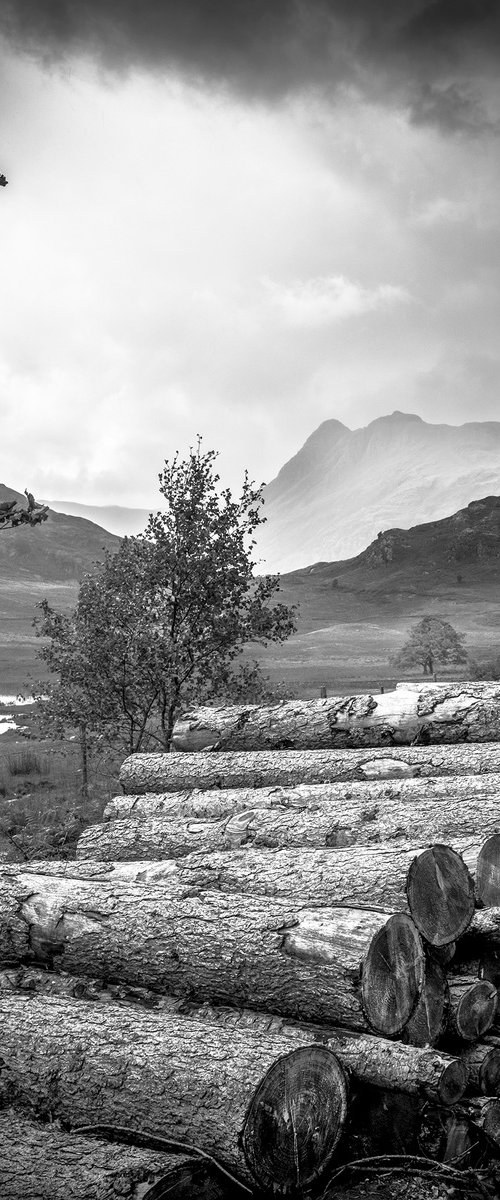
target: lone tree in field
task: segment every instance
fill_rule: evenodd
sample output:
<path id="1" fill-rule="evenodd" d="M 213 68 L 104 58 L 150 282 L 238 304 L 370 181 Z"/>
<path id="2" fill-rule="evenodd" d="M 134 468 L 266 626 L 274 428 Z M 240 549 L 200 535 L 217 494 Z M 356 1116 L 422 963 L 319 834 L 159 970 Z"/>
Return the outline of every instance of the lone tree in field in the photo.
<path id="1" fill-rule="evenodd" d="M 391 660 L 393 667 L 404 667 L 422 666 L 424 674 L 433 674 L 436 664 L 458 664 L 467 662 L 467 655 L 463 647 L 465 635 L 457 632 L 449 622 L 437 617 L 426 615 L 410 629 L 408 640 L 399 652 Z"/>
<path id="2" fill-rule="evenodd" d="M 266 685 L 257 663 L 242 660 L 242 651 L 252 643 L 283 642 L 295 629 L 294 609 L 271 600 L 279 590 L 279 577 L 254 578 L 253 569 L 254 532 L 264 519 L 261 515 L 262 486 L 256 489 L 245 474 L 241 497 L 234 501 L 229 489 L 219 491 L 213 450 L 203 454 L 200 441 L 184 462 L 176 455 L 159 476 L 165 509 L 151 515 L 143 536 L 124 539 L 116 554 L 107 553 L 104 562 L 82 581 L 75 611 L 68 616 L 54 611 L 46 600 L 39 605 L 41 616 L 35 623 L 38 635 L 48 639 L 38 654 L 58 680 L 48 688 L 50 698 L 42 703 L 42 713 L 51 723 L 70 724 L 132 752 L 148 747 L 168 749 L 176 716 L 181 708 L 195 703 L 257 698 Z"/>
<path id="3" fill-rule="evenodd" d="M 41 523 L 47 519 L 48 513 L 48 506 L 37 503 L 31 493 L 25 488 L 25 494 L 27 498 L 27 506 L 20 504 L 16 498 L 0 503 L 0 532 L 22 525 L 28 525 L 33 526 Z"/>

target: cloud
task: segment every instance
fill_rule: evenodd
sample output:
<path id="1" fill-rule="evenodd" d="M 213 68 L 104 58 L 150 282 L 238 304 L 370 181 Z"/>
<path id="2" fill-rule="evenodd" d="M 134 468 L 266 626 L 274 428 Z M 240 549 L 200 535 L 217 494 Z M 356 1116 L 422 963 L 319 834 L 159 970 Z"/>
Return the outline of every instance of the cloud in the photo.
<path id="1" fill-rule="evenodd" d="M 382 284 L 372 289 L 366 288 L 342 276 L 333 276 L 296 282 L 289 285 L 279 284 L 271 280 L 264 280 L 270 306 L 280 314 L 289 326 L 308 329 L 320 327 L 348 319 L 409 298 L 407 292 L 399 286 Z"/>
<path id="2" fill-rule="evenodd" d="M 484 80 L 496 79 L 500 31 L 498 0 L 381 0 L 375 5 L 372 0 L 220 0 L 140 0 L 28 0 L 3 0 L 0 12 L 0 29 L 13 44 L 47 62 L 62 61 L 69 56 L 87 54 L 111 70 L 120 71 L 135 67 L 173 71 L 194 81 L 229 89 L 253 98 L 278 98 L 300 89 L 318 89 L 331 94 L 346 85 L 357 87 L 362 94 L 390 98 L 406 106 L 413 121 L 438 125 L 446 132 L 490 130 L 497 118 L 489 113 L 490 94 L 483 93 Z"/>

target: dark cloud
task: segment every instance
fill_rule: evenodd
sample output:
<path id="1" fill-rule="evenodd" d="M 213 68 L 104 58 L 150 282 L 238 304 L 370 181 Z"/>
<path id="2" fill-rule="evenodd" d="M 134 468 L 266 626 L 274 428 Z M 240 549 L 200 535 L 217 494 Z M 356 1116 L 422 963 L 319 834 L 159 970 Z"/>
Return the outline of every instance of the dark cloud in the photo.
<path id="1" fill-rule="evenodd" d="M 491 81 L 497 72 L 500 43 L 500 0 L 376 0 L 242 0 L 0 0 L 0 29 L 17 47 L 53 62 L 85 52 L 116 71 L 135 66 L 179 71 L 183 76 L 229 88 L 250 97 L 274 98 L 304 87 L 332 90 L 344 83 L 353 83 L 369 94 L 390 97 L 407 106 L 414 121 L 438 124 L 447 131 L 488 129 L 492 122 L 482 88 L 485 77 Z"/>

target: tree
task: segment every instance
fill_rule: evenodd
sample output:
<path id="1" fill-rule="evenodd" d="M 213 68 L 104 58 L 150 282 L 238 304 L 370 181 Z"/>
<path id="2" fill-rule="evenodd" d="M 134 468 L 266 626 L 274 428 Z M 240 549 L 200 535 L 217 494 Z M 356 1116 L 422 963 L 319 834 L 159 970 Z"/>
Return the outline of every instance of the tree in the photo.
<path id="1" fill-rule="evenodd" d="M 133 752 L 150 746 L 168 749 L 178 710 L 192 703 L 257 698 L 267 685 L 258 665 L 241 656 L 249 645 L 284 641 L 295 629 L 295 609 L 272 601 L 279 588 L 279 577 L 254 577 L 252 556 L 255 531 L 261 523 L 262 486 L 256 489 L 245 474 L 240 500 L 233 500 L 230 489 L 219 491 L 213 450 L 203 454 L 200 441 L 184 462 L 176 455 L 158 477 L 166 508 L 151 515 L 143 536 L 124 539 L 116 554 L 107 553 L 104 562 L 82 580 L 75 610 L 70 616 L 55 612 L 45 599 L 39 607 L 41 615 L 35 622 L 37 633 L 48 640 L 38 654 L 58 680 L 48 688 L 49 698 L 40 705 L 47 721 L 85 726 L 86 736 L 104 738 Z"/>
<path id="2" fill-rule="evenodd" d="M 433 674 L 435 663 L 446 664 L 466 663 L 467 655 L 463 647 L 465 635 L 457 632 L 449 622 L 437 617 L 426 615 L 410 629 L 408 640 L 399 652 L 391 660 L 394 667 L 422 666 L 424 674 Z"/>
<path id="3" fill-rule="evenodd" d="M 21 525 L 36 526 L 47 519 L 49 510 L 47 505 L 43 505 L 36 502 L 32 493 L 25 489 L 25 493 L 28 502 L 26 507 L 20 503 L 16 498 L 0 503 L 0 532 Z"/>

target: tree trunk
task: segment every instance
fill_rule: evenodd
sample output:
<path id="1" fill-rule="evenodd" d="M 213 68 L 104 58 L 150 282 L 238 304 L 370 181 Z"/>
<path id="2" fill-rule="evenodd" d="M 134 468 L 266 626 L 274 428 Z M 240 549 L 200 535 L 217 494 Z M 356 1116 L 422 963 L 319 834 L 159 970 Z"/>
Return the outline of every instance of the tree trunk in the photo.
<path id="1" fill-rule="evenodd" d="M 450 998 L 448 1027 L 450 1033 L 465 1041 L 478 1041 L 491 1029 L 495 1021 L 498 1003 L 496 986 L 487 980 L 478 980 L 472 981 L 467 977 L 450 978 L 449 987 Z"/>
<path id="2" fill-rule="evenodd" d="M 478 904 L 487 907 L 493 907 L 500 904 L 500 834 L 493 834 L 482 846 L 478 857 L 476 873 L 476 896 Z"/>
<path id="3" fill-rule="evenodd" d="M 339 781 L 290 786 L 231 788 L 223 788 L 154 794 L 117 796 L 111 799 L 104 809 L 103 820 L 155 818 L 161 817 L 206 820 L 229 818 L 245 810 L 258 808 L 271 809 L 314 810 L 319 803 L 330 803 L 345 807 L 346 798 L 355 805 L 360 803 L 372 807 L 388 801 L 410 804 L 417 810 L 423 802 L 458 803 L 461 808 L 465 801 L 474 801 L 476 808 L 485 802 L 496 802 L 500 793 L 500 774 L 493 773 L 479 776 L 470 775 L 420 779 L 414 778 L 368 781 Z M 198 755 L 198 783 L 202 784 L 205 765 L 211 765 L 206 756 Z"/>
<path id="4" fill-rule="evenodd" d="M 139 843 L 136 853 L 143 855 L 148 851 L 156 856 L 150 864 L 142 857 L 134 865 L 127 859 L 136 851 L 120 841 L 121 822 L 114 822 L 110 830 L 119 836 L 107 841 L 107 826 L 92 827 L 90 852 L 113 855 L 112 878 L 120 878 L 120 863 L 125 858 L 123 877 L 145 884 L 165 882 L 186 889 L 190 887 L 234 893 L 280 896 L 311 907 L 330 905 L 351 905 L 408 909 L 426 942 L 438 948 L 453 941 L 470 925 L 474 912 L 474 885 L 466 863 L 473 869 L 479 848 L 477 844 L 463 843 L 460 848 L 465 860 L 448 847 L 438 845 L 423 851 L 416 847 L 357 846 L 340 849 L 310 849 L 260 850 L 247 849 L 209 853 L 190 853 L 181 858 L 158 861 L 158 854 L 172 849 L 172 831 L 165 822 L 160 845 Z M 430 872 L 417 864 L 433 856 L 436 868 L 434 875 L 436 886 L 432 888 Z M 78 847 L 78 854 L 85 854 L 88 839 L 83 838 Z M 89 879 L 94 877 L 94 859 L 90 863 Z M 35 862 L 27 867 L 30 871 L 38 869 Z M 78 858 L 79 867 L 85 864 L 85 858 Z M 455 871 L 445 872 L 450 863 Z"/>
<path id="5" fill-rule="evenodd" d="M 462 683 L 437 684 L 424 683 L 410 687 L 400 683 L 394 691 L 383 694 L 333 697 L 327 699 L 290 701 L 269 707 L 254 705 L 210 708 L 202 706 L 183 715 L 174 726 L 172 746 L 176 751 L 282 749 L 325 749 L 338 747 L 387 746 L 412 743 L 418 738 L 429 744 L 465 742 L 494 742 L 500 740 L 500 683 Z"/>
<path id="6" fill-rule="evenodd" d="M 414 746 L 349 750 L 300 751 L 296 750 L 266 750 L 225 753 L 176 753 L 134 754 L 125 759 L 120 771 L 120 782 L 126 794 L 165 793 L 196 789 L 259 788 L 266 786 L 292 787 L 296 785 L 343 781 L 392 779 L 418 777 L 453 777 L 471 774 L 484 775 L 488 787 L 488 773 L 500 773 L 500 745 L 492 743 L 479 745 L 429 746 L 418 744 Z"/>
<path id="7" fill-rule="evenodd" d="M 406 889 L 410 911 L 419 931 L 430 946 L 437 947 L 448 945 L 460 937 L 470 925 L 474 911 L 474 886 L 472 878 L 462 858 L 450 846 L 435 844 L 416 856 L 410 865 Z"/>
<path id="8" fill-rule="evenodd" d="M 144 886 L 166 883 L 170 888 L 178 885 L 180 894 L 196 889 L 286 898 L 309 908 L 328 905 L 355 906 L 407 910 L 405 887 L 408 870 L 419 848 L 376 844 L 369 847 L 357 846 L 338 849 L 302 849 L 268 850 L 241 849 L 210 853 L 193 853 L 177 859 L 104 862 L 82 859 L 67 861 L 30 862 L 22 866 L 23 873 L 92 881 L 139 883 Z M 465 841 L 460 848 L 466 862 L 473 870 L 479 846 Z M 17 876 L 19 864 L 3 864 L 3 876 Z"/>
<path id="9" fill-rule="evenodd" d="M 434 1046 L 438 1043 L 446 1027 L 448 1014 L 449 1000 L 449 992 L 445 974 L 439 962 L 428 955 L 426 962 L 424 985 L 415 1010 L 405 1028 L 402 1035 L 404 1041 L 417 1047 Z"/>
<path id="10" fill-rule="evenodd" d="M 49 1112 L 75 1126 L 91 1124 L 126 1126 L 194 1145 L 221 1160 L 241 1179 L 256 1181 L 277 1195 L 289 1194 L 292 1184 L 309 1188 L 329 1163 L 344 1124 L 347 1108 L 346 1075 L 332 1051 L 314 1044 L 291 1049 L 286 1037 L 271 1035 L 263 1042 L 245 1032 L 232 1031 L 230 1040 L 218 1026 L 164 1013 L 132 1013 L 116 1005 L 103 1006 L 46 998 L 12 997 L 0 1000 L 3 1069 L 0 1078 L 0 1102 L 48 1116 Z"/>
<path id="11" fill-rule="evenodd" d="M 438 842 L 455 843 L 467 838 L 479 844 L 500 825 L 499 800 L 493 799 L 481 803 L 464 795 L 456 805 L 424 799 L 414 808 L 412 804 L 387 797 L 371 803 L 369 791 L 364 798 L 347 795 L 340 801 L 318 801 L 313 808 L 251 808 L 219 821 L 200 821 L 189 818 L 147 817 L 116 820 L 87 827 L 80 836 L 77 848 L 77 858 L 113 860 L 157 859 L 182 856 L 195 851 L 211 852 L 252 845 L 256 848 L 279 849 L 290 847 L 342 848 L 356 843 L 365 846 L 394 841 L 419 846 Z"/>
<path id="12" fill-rule="evenodd" d="M 232 1030 L 244 1031 L 265 1042 L 267 1034 L 278 1034 L 288 1037 L 291 1049 L 298 1045 L 321 1044 L 333 1051 L 346 1070 L 357 1080 L 410 1095 L 421 1095 L 443 1104 L 455 1104 L 464 1093 L 469 1080 L 464 1056 L 456 1057 L 427 1046 L 422 1048 L 383 1038 L 336 1027 L 291 1021 L 281 1017 L 245 1009 L 197 1004 L 169 996 L 161 996 L 148 990 L 107 983 L 94 979 L 56 973 L 33 967 L 20 967 L 0 972 L 0 995 L 11 996 L 17 992 L 91 1001 L 103 1004 L 116 1003 L 188 1017 L 219 1025 L 230 1039 Z"/>
<path id="13" fill-rule="evenodd" d="M 422 941 L 411 919 L 398 913 L 387 921 L 387 913 L 351 908 L 307 909 L 285 900 L 206 892 L 184 895 L 179 886 L 86 882 L 22 873 L 0 875 L 0 965 L 34 961 L 82 975 L 92 975 L 163 991 L 265 1009 L 301 1019 L 340 1024 L 357 1029 L 370 1029 L 395 1037 L 401 1031 L 414 1010 L 425 978 Z M 371 955 L 363 970 L 363 999 L 359 965 Z M 374 948 L 375 934 L 380 934 L 380 957 Z"/>
<path id="14" fill-rule="evenodd" d="M 8 1200 L 77 1200 L 122 1200 L 125 1196 L 133 1200 L 140 1200 L 145 1185 L 151 1185 L 167 1174 L 173 1185 L 189 1172 L 195 1172 L 191 1194 L 195 1200 L 206 1194 L 197 1190 L 196 1175 L 202 1176 L 205 1166 L 184 1155 L 168 1155 L 145 1149 L 127 1146 L 67 1133 L 56 1124 L 36 1122 L 10 1109 L 0 1112 L 0 1193 Z M 219 1191 L 220 1198 L 229 1197 L 229 1192 Z"/>
<path id="15" fill-rule="evenodd" d="M 468 1090 L 477 1093 L 492 1097 L 500 1095 L 500 1047 L 478 1042 L 462 1054 L 461 1059 L 468 1075 Z"/>

